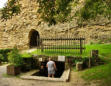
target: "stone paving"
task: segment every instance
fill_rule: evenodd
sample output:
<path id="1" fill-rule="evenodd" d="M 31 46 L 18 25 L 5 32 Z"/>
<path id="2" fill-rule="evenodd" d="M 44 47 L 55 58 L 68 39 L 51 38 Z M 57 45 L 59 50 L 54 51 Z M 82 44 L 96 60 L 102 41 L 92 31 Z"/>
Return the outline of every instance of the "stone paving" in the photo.
<path id="1" fill-rule="evenodd" d="M 6 66 L 8 65 L 3 65 L 5 66 L 0 66 L 0 86 L 98 86 L 96 84 L 92 83 L 87 83 L 82 79 L 79 77 L 77 72 L 73 72 L 72 70 L 70 80 L 69 82 L 55 82 L 45 81 L 31 80 L 25 80 L 15 77 L 3 77 L 3 74 L 7 73 L 6 72 Z"/>

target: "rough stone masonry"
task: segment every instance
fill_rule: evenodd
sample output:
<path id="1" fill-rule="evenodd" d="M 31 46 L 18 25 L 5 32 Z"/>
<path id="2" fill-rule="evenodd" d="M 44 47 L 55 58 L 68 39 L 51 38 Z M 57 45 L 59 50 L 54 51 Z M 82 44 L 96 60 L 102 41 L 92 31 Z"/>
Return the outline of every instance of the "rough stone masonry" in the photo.
<path id="1" fill-rule="evenodd" d="M 26 49 L 30 48 L 31 38 L 32 36 L 33 38 L 35 33 L 39 38 L 44 37 L 67 37 L 69 34 L 71 38 L 72 36 L 77 37 L 84 37 L 86 38 L 86 42 L 88 43 L 94 40 L 94 41 L 100 39 L 100 38 L 105 39 L 109 36 L 110 36 L 111 30 L 111 24 L 109 24 L 105 26 L 103 25 L 107 22 L 105 21 L 97 21 L 93 23 L 95 24 L 90 24 L 82 27 L 78 27 L 77 23 L 77 19 L 75 17 L 72 21 L 60 24 L 60 23 L 54 26 L 55 25 L 53 25 L 49 27 L 47 23 L 43 23 L 43 21 L 39 26 L 38 23 L 40 20 L 40 14 L 37 13 L 37 10 L 38 6 L 36 0 L 20 0 L 21 8 L 22 9 L 21 13 L 16 16 L 13 16 L 12 19 L 5 21 L 0 20 L 0 49 L 8 48 L 12 48 L 16 45 L 19 49 Z M 73 9 L 78 9 L 81 5 L 82 3 L 81 1 L 77 8 L 75 8 Z"/>

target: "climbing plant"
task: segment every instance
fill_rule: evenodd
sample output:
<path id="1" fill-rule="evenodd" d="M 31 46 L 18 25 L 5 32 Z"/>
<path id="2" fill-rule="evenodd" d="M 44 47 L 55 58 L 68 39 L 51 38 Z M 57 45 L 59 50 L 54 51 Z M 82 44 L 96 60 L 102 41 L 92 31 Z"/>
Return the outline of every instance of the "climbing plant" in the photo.
<path id="1" fill-rule="evenodd" d="M 99 16 L 103 16 L 108 18 L 109 20 L 111 17 L 111 1 L 109 0 L 86 0 L 85 3 L 84 7 L 76 13 L 76 16 L 79 16 L 79 19 L 81 22 L 86 21 L 90 19 L 96 19 L 98 15 Z"/>
<path id="2" fill-rule="evenodd" d="M 68 19 L 71 12 L 71 7 L 70 2 L 73 0 L 37 0 L 38 4 L 39 2 L 39 7 L 37 11 L 39 13 L 42 20 L 43 21 L 50 23 L 48 24 L 50 25 L 55 24 L 59 22 L 66 22 Z"/>
<path id="3" fill-rule="evenodd" d="M 9 0 L 9 1 L 5 7 L 3 8 L 1 12 L 2 12 L 2 14 L 1 18 L 5 20 L 12 18 L 12 16 L 19 14 L 21 12 L 20 7 L 19 1 L 17 0 Z"/>

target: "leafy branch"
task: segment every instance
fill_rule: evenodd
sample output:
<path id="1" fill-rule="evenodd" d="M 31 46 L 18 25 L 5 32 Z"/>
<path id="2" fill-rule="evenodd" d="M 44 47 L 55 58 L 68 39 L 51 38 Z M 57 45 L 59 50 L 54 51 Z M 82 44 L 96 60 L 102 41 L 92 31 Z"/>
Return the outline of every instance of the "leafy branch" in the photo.
<path id="1" fill-rule="evenodd" d="M 38 4 L 39 2 L 39 7 L 37 12 L 41 15 L 42 22 L 43 21 L 50 23 L 48 24 L 50 25 L 54 24 L 54 25 L 59 22 L 66 22 L 68 19 L 71 12 L 71 7 L 70 2 L 73 0 L 37 0 Z"/>
<path id="2" fill-rule="evenodd" d="M 6 7 L 3 8 L 1 12 L 2 14 L 1 18 L 4 20 L 6 20 L 12 18 L 12 16 L 17 15 L 21 12 L 20 5 L 18 0 L 12 0 L 8 2 Z"/>
<path id="3" fill-rule="evenodd" d="M 100 15 L 105 17 L 109 19 L 110 21 L 111 15 L 111 4 L 110 6 L 111 1 L 109 0 L 86 0 L 85 2 L 85 6 L 75 14 L 77 15 L 75 16 L 79 16 L 79 21 L 83 22 L 84 21 L 88 21 L 89 19 L 93 19 L 93 20 L 97 18 L 99 15 L 100 17 Z"/>

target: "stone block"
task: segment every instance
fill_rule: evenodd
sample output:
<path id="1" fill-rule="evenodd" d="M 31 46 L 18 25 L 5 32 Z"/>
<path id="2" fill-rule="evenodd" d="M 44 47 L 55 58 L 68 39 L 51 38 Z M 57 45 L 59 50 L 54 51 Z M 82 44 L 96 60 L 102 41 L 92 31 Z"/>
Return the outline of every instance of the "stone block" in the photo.
<path id="1" fill-rule="evenodd" d="M 76 65 L 76 70 L 79 71 L 83 69 L 83 62 L 77 62 Z"/>

